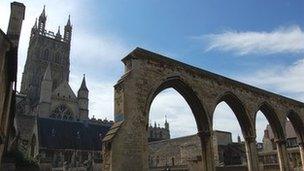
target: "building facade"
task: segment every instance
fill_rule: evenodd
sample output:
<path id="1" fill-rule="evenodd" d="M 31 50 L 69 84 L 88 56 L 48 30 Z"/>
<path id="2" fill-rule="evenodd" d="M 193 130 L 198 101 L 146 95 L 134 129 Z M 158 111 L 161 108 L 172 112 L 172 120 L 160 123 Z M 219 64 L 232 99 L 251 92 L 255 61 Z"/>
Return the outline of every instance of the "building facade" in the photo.
<path id="1" fill-rule="evenodd" d="M 277 148 L 276 146 L 274 134 L 269 124 L 266 128 L 264 131 L 263 144 L 263 148 L 259 152 L 259 159 L 260 163 L 264 165 L 264 167 L 274 167 L 278 168 L 278 163 Z M 299 147 L 300 142 L 293 127 L 291 122 L 287 121 L 285 126 L 286 134 L 286 139 L 285 143 L 287 148 L 289 163 L 290 161 L 290 166 L 294 169 L 299 169 L 302 167 L 301 158 Z"/>
<path id="2" fill-rule="evenodd" d="M 170 133 L 169 122 L 168 124 L 167 119 L 165 119 L 164 127 L 161 127 L 158 123 L 158 126 L 156 122 L 155 122 L 153 127 L 150 123 L 148 130 L 148 140 L 149 142 L 156 141 L 165 140 L 170 139 Z"/>
<path id="3" fill-rule="evenodd" d="M 72 33 L 72 24 L 69 16 L 62 36 L 60 26 L 56 33 L 46 30 L 47 17 L 45 7 L 41 14 L 32 27 L 31 31 L 27 57 L 23 72 L 20 92 L 17 96 L 16 103 L 16 108 L 15 129 L 18 134 L 18 149 L 27 158 L 31 159 L 39 164 L 40 169 L 45 170 L 57 168 L 60 170 L 70 168 L 93 168 L 97 169 L 102 162 L 101 155 L 101 140 L 113 123 L 112 121 L 103 120 L 89 119 L 89 91 L 86 84 L 86 80 L 84 76 L 77 94 L 73 92 L 69 84 L 70 64 L 70 53 Z"/>
<path id="4" fill-rule="evenodd" d="M 180 170 L 182 169 L 187 170 L 202 170 L 202 168 L 198 168 L 202 165 L 201 143 L 200 139 L 198 135 L 189 135 L 191 136 L 186 136 L 172 139 L 168 139 L 159 141 L 154 141 L 149 143 L 149 166 L 150 170 L 159 170 L 163 169 Z M 232 142 L 232 137 L 230 132 L 220 131 L 217 130 L 213 132 L 213 145 L 215 150 L 214 154 L 214 160 L 217 167 L 220 167 L 232 165 L 246 165 L 246 156 L 245 147 L 244 143 L 240 142 Z"/>
<path id="5" fill-rule="evenodd" d="M 18 47 L 19 41 L 23 19 L 25 14 L 25 7 L 22 3 L 14 2 L 11 5 L 11 11 L 8 28 L 6 35 L 0 28 L 0 170 L 2 170 L 1 162 L 5 156 L 10 150 L 10 146 L 11 140 L 14 136 L 12 131 L 14 115 L 14 106 L 17 77 L 17 69 Z"/>

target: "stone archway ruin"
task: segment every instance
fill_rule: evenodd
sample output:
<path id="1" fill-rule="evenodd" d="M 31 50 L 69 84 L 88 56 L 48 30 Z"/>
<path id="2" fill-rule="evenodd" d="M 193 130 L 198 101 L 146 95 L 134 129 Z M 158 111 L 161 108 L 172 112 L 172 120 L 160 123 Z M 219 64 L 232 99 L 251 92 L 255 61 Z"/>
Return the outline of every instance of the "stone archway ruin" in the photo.
<path id="1" fill-rule="evenodd" d="M 149 51 L 139 48 L 138 47 L 122 60 L 125 66 L 125 73 L 114 87 L 115 89 L 115 103 L 114 107 L 115 123 L 111 129 L 103 140 L 103 166 L 104 170 L 118 171 L 122 170 L 139 171 L 143 171 L 148 170 L 148 154 L 147 131 L 150 105 L 156 95 L 161 91 L 167 88 L 174 88 L 182 95 L 189 105 L 195 118 L 198 129 L 198 134 L 201 138 L 202 150 L 203 169 L 209 171 L 215 170 L 213 158 L 209 155 L 213 153 L 212 138 L 212 123 L 213 113 L 215 108 L 219 102 L 225 101 L 236 114 L 244 135 L 247 157 L 247 164 L 248 170 L 253 171 L 259 170 L 258 163 L 256 146 L 255 117 L 258 110 L 264 111 L 269 122 L 276 133 L 276 140 L 278 151 L 280 170 L 290 170 L 285 143 L 285 133 L 284 126 L 287 116 L 293 120 L 294 116 L 289 111 L 297 113 L 296 118 L 301 120 L 301 122 L 294 121 L 298 125 L 304 121 L 304 104 L 300 102 L 242 83 L 227 78 L 183 63 Z M 302 128 L 297 129 L 298 135 L 304 135 L 302 127 L 297 126 Z M 302 146 L 300 153 L 303 157 L 304 152 Z M 303 146 L 303 137 L 301 137 L 301 143 Z"/>

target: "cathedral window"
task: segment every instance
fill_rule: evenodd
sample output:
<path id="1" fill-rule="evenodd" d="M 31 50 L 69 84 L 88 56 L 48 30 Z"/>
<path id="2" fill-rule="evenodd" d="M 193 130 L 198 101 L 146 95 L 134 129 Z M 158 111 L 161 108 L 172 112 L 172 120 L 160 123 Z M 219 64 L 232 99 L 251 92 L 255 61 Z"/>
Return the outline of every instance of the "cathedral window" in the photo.
<path id="1" fill-rule="evenodd" d="M 55 61 L 56 63 L 60 63 L 60 53 L 56 53 L 55 57 Z"/>
<path id="2" fill-rule="evenodd" d="M 64 105 L 62 105 L 58 106 L 55 110 L 54 109 L 51 115 L 49 116 L 52 118 L 67 120 L 73 120 L 73 115 L 71 111 Z"/>
<path id="3" fill-rule="evenodd" d="M 44 58 L 42 59 L 49 60 L 49 50 L 47 48 L 44 52 Z"/>
<path id="4" fill-rule="evenodd" d="M 77 131 L 77 139 L 80 139 L 80 133 L 81 132 Z"/>
<path id="5" fill-rule="evenodd" d="M 54 127 L 51 131 L 51 136 L 55 136 L 55 130 Z"/>

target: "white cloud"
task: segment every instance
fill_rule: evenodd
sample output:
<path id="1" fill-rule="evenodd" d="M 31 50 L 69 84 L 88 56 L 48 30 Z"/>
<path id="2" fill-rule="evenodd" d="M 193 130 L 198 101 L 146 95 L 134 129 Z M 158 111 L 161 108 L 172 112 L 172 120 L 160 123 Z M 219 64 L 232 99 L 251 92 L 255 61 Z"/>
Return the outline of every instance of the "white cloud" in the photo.
<path id="1" fill-rule="evenodd" d="M 286 53 L 300 53 L 304 52 L 304 33 L 302 29 L 298 26 L 291 26 L 287 27 L 281 27 L 270 32 L 266 32 L 244 31 L 245 32 L 237 31 L 224 31 L 223 33 L 215 34 L 211 34 L 199 37 L 197 38 L 203 40 L 207 42 L 207 47 L 206 51 L 215 50 L 225 51 L 229 51 L 234 52 L 239 55 L 254 54 L 263 54 Z"/>
<path id="2" fill-rule="evenodd" d="M 304 76 L 303 78 L 304 72 L 304 59 L 301 59 L 289 66 L 278 66 L 267 69 L 260 70 L 256 72 L 252 75 L 247 75 L 240 78 L 242 80 L 247 83 L 268 89 L 275 92 L 282 93 L 296 99 L 300 100 L 304 100 Z"/>

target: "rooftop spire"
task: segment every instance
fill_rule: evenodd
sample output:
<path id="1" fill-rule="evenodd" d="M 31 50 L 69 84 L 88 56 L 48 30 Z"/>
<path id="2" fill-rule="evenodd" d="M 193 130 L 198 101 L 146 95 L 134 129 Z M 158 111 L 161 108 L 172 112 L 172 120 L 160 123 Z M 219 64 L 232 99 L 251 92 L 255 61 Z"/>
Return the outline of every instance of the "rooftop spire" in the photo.
<path id="1" fill-rule="evenodd" d="M 83 78 L 81 86 L 79 90 L 84 90 L 88 91 L 88 87 L 87 89 L 85 78 L 85 74 L 83 74 Z"/>
<path id="2" fill-rule="evenodd" d="M 44 4 L 43 10 L 40 16 L 40 17 L 44 17 L 45 18 L 46 17 L 45 12 L 45 6 Z"/>
<path id="3" fill-rule="evenodd" d="M 67 26 L 71 26 L 70 17 L 70 15 L 69 15 L 67 23 Z"/>
<path id="4" fill-rule="evenodd" d="M 51 75 L 51 67 L 49 62 L 48 65 L 44 74 L 43 80 L 51 81 L 52 80 Z"/>
<path id="5" fill-rule="evenodd" d="M 56 35 L 61 35 L 60 32 L 60 26 L 58 26 L 58 30 Z"/>
<path id="6" fill-rule="evenodd" d="M 36 17 L 35 23 L 33 27 L 33 28 L 37 28 L 37 19 Z"/>

